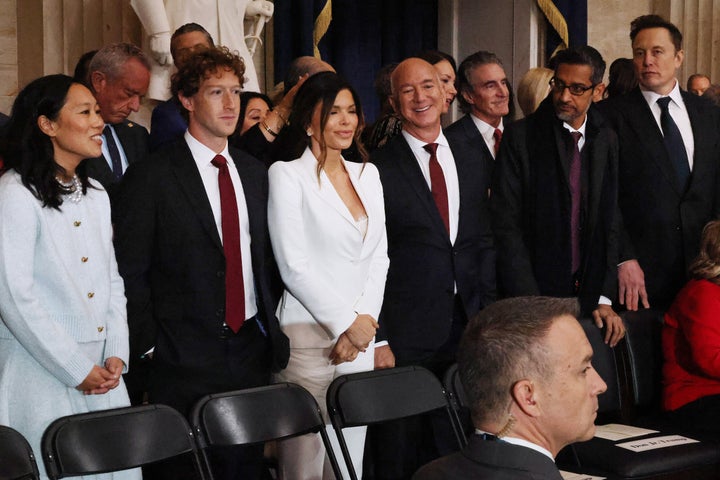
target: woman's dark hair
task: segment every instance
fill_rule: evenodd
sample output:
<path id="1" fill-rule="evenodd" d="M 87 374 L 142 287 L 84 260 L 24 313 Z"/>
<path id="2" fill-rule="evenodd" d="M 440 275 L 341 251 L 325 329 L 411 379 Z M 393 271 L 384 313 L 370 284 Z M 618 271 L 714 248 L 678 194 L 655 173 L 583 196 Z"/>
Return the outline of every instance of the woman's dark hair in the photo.
<path id="1" fill-rule="evenodd" d="M 634 89 L 638 84 L 638 80 L 632 59 L 626 58 L 618 58 L 611 63 L 609 70 L 609 81 L 604 93 L 604 98 L 610 98 L 622 95 L 627 93 Z"/>
<path id="2" fill-rule="evenodd" d="M 348 90 L 352 95 L 358 118 L 358 125 L 355 132 L 353 143 L 363 163 L 367 161 L 367 152 L 359 139 L 364 126 L 364 119 L 360 99 L 353 87 L 343 78 L 335 72 L 320 72 L 309 77 L 299 89 L 294 99 L 292 111 L 289 120 L 289 125 L 280 132 L 279 139 L 286 148 L 282 150 L 288 153 L 288 158 L 283 158 L 279 160 L 291 160 L 301 156 L 306 147 L 310 145 L 310 138 L 306 133 L 306 129 L 310 126 L 315 108 L 319 104 L 321 105 L 320 120 L 321 129 L 320 136 L 321 155 L 318 159 L 318 177 L 324 165 L 326 154 L 326 146 L 324 142 L 323 132 L 337 95 L 344 90 Z"/>
<path id="3" fill-rule="evenodd" d="M 60 210 L 63 194 L 71 193 L 71 188 L 64 187 L 55 179 L 59 175 L 65 175 L 65 169 L 55 162 L 52 140 L 38 126 L 39 117 L 44 116 L 53 121 L 57 120 L 61 109 L 65 105 L 69 88 L 78 82 L 70 76 L 59 74 L 41 77 L 31 82 L 19 93 L 14 103 L 10 119 L 0 143 L 0 156 L 4 159 L 4 169 L 13 169 L 20 174 L 22 182 L 44 206 Z M 84 161 L 76 169 L 75 173 L 81 181 L 83 195 L 87 192 L 89 184 Z"/>
<path id="4" fill-rule="evenodd" d="M 441 51 L 435 50 L 426 50 L 415 56 L 424 60 L 433 65 L 437 64 L 443 61 L 448 61 L 454 71 L 457 72 L 457 65 L 455 59 L 451 55 Z"/>
<path id="5" fill-rule="evenodd" d="M 239 131 L 242 126 L 243 121 L 246 113 L 249 102 L 253 99 L 258 98 L 264 101 L 268 107 L 271 112 L 274 107 L 272 102 L 268 96 L 262 93 L 256 92 L 242 92 L 240 95 L 240 100 L 241 104 L 239 116 L 238 125 L 236 131 Z"/>
<path id="6" fill-rule="evenodd" d="M 720 221 L 714 220 L 705 225 L 702 233 L 700 249 L 698 256 L 694 259 L 689 268 L 690 277 L 697 279 L 704 279 L 716 284 L 720 284 Z"/>

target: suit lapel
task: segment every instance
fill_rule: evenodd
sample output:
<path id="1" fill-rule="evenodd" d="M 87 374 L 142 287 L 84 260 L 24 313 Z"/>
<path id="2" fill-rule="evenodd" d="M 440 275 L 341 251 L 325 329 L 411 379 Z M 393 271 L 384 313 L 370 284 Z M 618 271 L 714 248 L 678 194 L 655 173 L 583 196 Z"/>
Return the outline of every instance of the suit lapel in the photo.
<path id="1" fill-rule="evenodd" d="M 637 88 L 627 95 L 629 101 L 624 104 L 628 109 L 624 116 L 634 133 L 633 137 L 643 145 L 643 149 L 654 163 L 655 162 L 662 173 L 675 191 L 680 195 L 682 194 L 679 189 L 679 180 L 664 145 L 664 141 L 661 130 L 657 124 L 653 115 L 639 88 Z"/>
<path id="2" fill-rule="evenodd" d="M 210 203 L 207 196 L 203 182 L 192 154 L 186 142 L 182 141 L 175 144 L 176 146 L 170 154 L 176 158 L 176 167 L 173 171 L 177 181 L 181 188 L 186 193 L 186 198 L 190 205 L 190 209 L 197 217 L 203 227 L 219 249 L 223 250 L 222 243 L 217 228 Z"/>
<path id="3" fill-rule="evenodd" d="M 684 102 L 687 110 L 691 125 L 694 141 L 694 147 L 693 166 L 687 191 L 690 191 L 696 183 L 700 181 L 705 175 L 714 175 L 715 166 L 712 164 L 718 160 L 709 156 L 707 152 L 715 152 L 716 148 L 712 141 L 716 138 L 717 132 L 713 132 L 711 128 L 714 124 L 710 118 L 702 112 L 696 99 L 690 97 L 686 92 L 682 92 Z"/>
<path id="4" fill-rule="evenodd" d="M 593 234 L 600 208 L 600 201 L 604 179 L 604 173 L 606 168 L 608 153 L 606 149 L 598 150 L 605 145 L 601 145 L 596 141 L 599 134 L 599 127 L 597 122 L 603 121 L 596 114 L 593 106 L 588 113 L 588 119 L 586 129 L 586 142 L 584 146 L 585 153 L 583 160 L 589 162 L 587 166 L 587 171 L 589 172 L 588 193 L 587 228 L 589 235 Z"/>
<path id="5" fill-rule="evenodd" d="M 478 145 L 483 152 L 483 155 L 487 158 L 492 159 L 493 157 L 487 146 L 485 141 L 471 117 L 471 114 L 466 114 L 461 120 L 465 134 L 470 144 Z"/>
<path id="6" fill-rule="evenodd" d="M 398 163 L 399 167 L 403 172 L 403 176 L 408 182 L 417 195 L 421 203 L 431 219 L 437 231 L 442 234 L 445 240 L 449 242 L 449 237 L 443 221 L 435 203 L 430 189 L 413 152 L 402 136 L 393 144 L 393 148 L 399 150 L 392 160 Z M 459 181 L 462 175 L 458 167 L 458 173 Z M 463 204 L 462 195 L 459 203 Z M 461 196 L 463 190 L 461 185 Z M 454 150 L 452 155 L 455 156 Z"/>

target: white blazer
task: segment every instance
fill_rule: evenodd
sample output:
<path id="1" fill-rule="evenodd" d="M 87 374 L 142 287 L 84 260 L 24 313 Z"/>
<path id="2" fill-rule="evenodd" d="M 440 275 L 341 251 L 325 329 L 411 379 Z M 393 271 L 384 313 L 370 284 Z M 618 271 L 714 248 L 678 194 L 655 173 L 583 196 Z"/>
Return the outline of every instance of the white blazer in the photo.
<path id="1" fill-rule="evenodd" d="M 377 319 L 381 308 L 389 263 L 387 248 L 383 192 L 377 169 L 373 164 L 360 164 L 343 161 L 352 183 L 365 208 L 368 218 L 368 226 L 365 238 L 348 209 L 323 171 L 318 182 L 316 159 L 308 147 L 300 158 L 290 162 L 275 162 L 269 170 L 269 190 L 268 219 L 271 242 L 285 288 L 278 312 L 281 327 L 290 340 L 291 348 L 325 348 L 333 345 L 337 339 L 352 323 L 358 314 L 368 314 Z"/>

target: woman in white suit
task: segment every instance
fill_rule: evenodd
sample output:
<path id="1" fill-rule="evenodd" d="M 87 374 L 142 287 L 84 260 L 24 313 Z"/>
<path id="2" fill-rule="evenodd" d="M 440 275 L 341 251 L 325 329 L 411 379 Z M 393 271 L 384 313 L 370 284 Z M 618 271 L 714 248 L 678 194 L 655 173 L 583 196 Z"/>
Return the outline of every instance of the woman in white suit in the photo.
<path id="1" fill-rule="evenodd" d="M 122 377 L 129 354 L 124 289 L 115 261 L 108 195 L 97 182 L 87 177 L 82 160 L 100 156 L 103 123 L 95 98 L 87 88 L 66 75 L 51 75 L 31 82 L 17 97 L 0 151 L 6 169 L 0 178 L 0 422 L 21 431 L 39 456 L 42 431 L 59 416 L 130 405 Z M 82 478 L 140 479 L 140 470 Z M 38 462 L 42 478 L 46 478 L 42 462 Z"/>
<path id="2" fill-rule="evenodd" d="M 275 162 L 269 170 L 270 189 L 268 215 L 270 233 L 273 249 L 285 287 L 278 313 L 282 329 L 290 339 L 291 354 L 287 368 L 278 374 L 276 380 L 299 383 L 313 394 L 326 416 L 325 393 L 334 377 L 347 373 L 372 370 L 374 365 L 373 340 L 382 303 L 388 264 L 383 193 L 377 170 L 372 164 L 347 162 L 341 154 L 358 139 L 363 122 L 359 99 L 352 87 L 334 72 L 323 72 L 309 77 L 299 90 L 294 102 L 289 128 L 283 135 L 297 138 L 298 157 L 291 162 Z M 307 435 L 283 442 L 278 446 L 281 479 L 310 479 L 333 478 L 319 435 Z M 361 473 L 365 428 L 359 427 L 348 432 L 348 442 L 356 471 Z M 366 156 L 361 144 L 356 143 L 360 156 Z M 336 440 L 332 429 L 328 428 L 331 439 Z"/>

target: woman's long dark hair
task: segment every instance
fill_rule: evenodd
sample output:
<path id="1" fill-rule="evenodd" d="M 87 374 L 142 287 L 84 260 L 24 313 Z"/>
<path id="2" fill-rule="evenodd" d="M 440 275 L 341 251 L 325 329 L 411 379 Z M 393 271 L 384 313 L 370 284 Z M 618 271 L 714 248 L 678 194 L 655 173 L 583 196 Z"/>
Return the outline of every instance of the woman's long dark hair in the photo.
<path id="1" fill-rule="evenodd" d="M 323 168 L 326 154 L 326 148 L 322 134 L 336 98 L 340 91 L 347 90 L 351 93 L 355 105 L 358 118 L 358 125 L 355 132 L 353 143 L 359 156 L 363 163 L 367 161 L 367 153 L 359 138 L 364 126 L 364 118 L 359 96 L 350 84 L 335 72 L 320 72 L 309 77 L 299 89 L 294 99 L 288 127 L 284 128 L 281 132 L 278 139 L 284 147 L 279 160 L 290 160 L 300 157 L 305 149 L 311 142 L 310 137 L 306 135 L 306 130 L 311 124 L 313 113 L 317 105 L 321 104 L 320 137 L 321 155 L 318 159 L 318 176 Z"/>
<path id="2" fill-rule="evenodd" d="M 31 82 L 21 91 L 14 102 L 10 119 L 0 140 L 0 155 L 3 159 L 5 169 L 12 169 L 19 173 L 23 184 L 42 202 L 43 206 L 58 209 L 63 202 L 62 195 L 71 192 L 70 188 L 62 186 L 55 178 L 59 175 L 65 175 L 65 169 L 55 162 L 53 145 L 49 136 L 42 132 L 38 125 L 38 117 L 44 116 L 51 120 L 57 120 L 61 109 L 65 105 L 69 89 L 76 82 L 72 77 L 58 74 L 41 77 Z M 82 184 L 82 193 L 86 194 L 89 184 L 84 162 L 75 171 Z"/>

